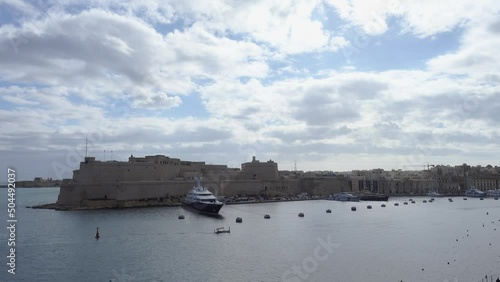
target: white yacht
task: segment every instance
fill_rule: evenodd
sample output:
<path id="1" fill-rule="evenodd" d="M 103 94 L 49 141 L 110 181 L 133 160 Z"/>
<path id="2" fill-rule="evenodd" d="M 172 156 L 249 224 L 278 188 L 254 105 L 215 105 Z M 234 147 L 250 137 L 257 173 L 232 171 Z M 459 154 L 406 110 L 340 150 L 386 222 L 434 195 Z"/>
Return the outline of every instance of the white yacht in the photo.
<path id="1" fill-rule="evenodd" d="M 196 179 L 197 185 L 186 195 L 183 203 L 184 205 L 194 209 L 199 212 L 203 213 L 214 214 L 218 214 L 218 213 L 224 204 L 217 199 L 210 191 L 200 185 L 200 179 Z"/>
<path id="2" fill-rule="evenodd" d="M 486 193 L 474 187 L 471 187 L 471 189 L 467 190 L 465 194 L 468 197 L 485 197 L 486 195 Z"/>
<path id="3" fill-rule="evenodd" d="M 486 192 L 488 197 L 500 197 L 500 189 L 496 189 L 498 190 L 489 190 Z"/>
<path id="4" fill-rule="evenodd" d="M 357 202 L 361 199 L 360 198 L 359 196 L 356 196 L 346 192 L 341 192 L 343 193 L 335 194 L 332 199 L 332 200 L 339 201 L 348 201 Z"/>
<path id="5" fill-rule="evenodd" d="M 442 197 L 443 195 L 435 191 L 430 191 L 432 192 L 428 192 L 426 195 L 426 196 L 431 197 Z"/>

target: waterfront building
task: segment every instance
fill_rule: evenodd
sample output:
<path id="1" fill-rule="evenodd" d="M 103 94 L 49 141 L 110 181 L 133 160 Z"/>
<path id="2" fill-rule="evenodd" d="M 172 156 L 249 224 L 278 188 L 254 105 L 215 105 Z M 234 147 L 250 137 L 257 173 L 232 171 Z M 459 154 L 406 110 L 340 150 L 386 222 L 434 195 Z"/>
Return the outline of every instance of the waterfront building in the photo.
<path id="1" fill-rule="evenodd" d="M 499 180 L 498 176 L 488 175 L 479 175 L 477 176 L 471 176 L 471 181 L 473 186 L 478 189 L 482 191 L 493 190 L 499 189 Z"/>

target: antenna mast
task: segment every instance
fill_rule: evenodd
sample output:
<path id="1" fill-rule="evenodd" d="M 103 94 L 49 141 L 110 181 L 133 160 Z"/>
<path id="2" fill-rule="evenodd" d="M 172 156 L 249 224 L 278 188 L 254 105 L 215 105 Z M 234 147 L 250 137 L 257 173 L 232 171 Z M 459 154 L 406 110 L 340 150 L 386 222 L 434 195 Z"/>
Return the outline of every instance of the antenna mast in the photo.
<path id="1" fill-rule="evenodd" d="M 87 158 L 88 148 L 88 140 L 86 135 L 86 139 L 85 142 L 86 140 L 85 147 L 85 158 Z"/>

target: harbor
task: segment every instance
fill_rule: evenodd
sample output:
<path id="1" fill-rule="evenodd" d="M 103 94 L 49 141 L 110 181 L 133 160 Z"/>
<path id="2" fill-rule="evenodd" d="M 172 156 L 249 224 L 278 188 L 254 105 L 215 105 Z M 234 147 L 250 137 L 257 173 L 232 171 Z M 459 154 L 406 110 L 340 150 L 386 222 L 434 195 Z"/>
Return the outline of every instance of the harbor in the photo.
<path id="1" fill-rule="evenodd" d="M 285 1 L 52 1 L 0 0 L 0 81 L 1 117 L 0 154 L 3 166 L 0 181 L 4 204 L 0 211 L 3 222 L 0 282 L 90 281 L 109 282 L 328 282 L 500 282 L 500 51 L 500 1 Z"/>
<path id="2" fill-rule="evenodd" d="M 132 281 L 290 281 L 301 280 L 299 274 L 307 275 L 307 281 L 344 281 L 371 281 L 376 282 L 399 281 L 479 281 L 496 273 L 500 262 L 500 202 L 492 199 L 453 197 L 450 203 L 447 198 L 437 198 L 431 203 L 422 203 L 430 197 L 412 197 L 415 204 L 402 205 L 409 197 L 391 197 L 384 208 L 377 202 L 344 202 L 324 200 L 313 200 L 258 203 L 246 205 L 225 205 L 220 211 L 220 217 L 212 217 L 187 210 L 179 206 L 100 210 L 84 210 L 72 212 L 26 209 L 19 209 L 19 244 L 30 248 L 30 252 L 19 253 L 19 259 L 33 271 L 18 273 L 22 281 L 50 281 L 56 274 L 69 280 L 78 280 L 78 272 L 85 271 L 91 281 L 117 281 L 121 277 L 133 277 Z M 19 189 L 19 205 L 25 206 L 51 202 L 58 196 L 57 188 Z M 214 229 L 221 227 L 230 228 L 230 233 L 214 234 Z M 197 265 L 188 275 L 180 270 L 190 265 Z M 317 248 L 321 259 L 313 259 Z M 29 253 L 44 253 L 46 256 L 33 256 Z M 99 226 L 99 241 L 94 237 Z M 243 222 L 234 223 L 238 216 Z M 351 207 L 357 207 L 356 211 L 351 211 Z"/>

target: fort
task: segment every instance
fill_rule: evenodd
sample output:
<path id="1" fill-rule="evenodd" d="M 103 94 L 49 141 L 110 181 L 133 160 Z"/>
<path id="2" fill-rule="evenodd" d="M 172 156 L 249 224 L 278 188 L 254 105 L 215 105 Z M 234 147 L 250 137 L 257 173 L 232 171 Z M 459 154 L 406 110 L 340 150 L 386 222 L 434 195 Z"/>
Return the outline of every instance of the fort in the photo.
<path id="1" fill-rule="evenodd" d="M 500 167 L 469 166 L 465 164 L 458 166 L 428 165 L 426 169 L 419 171 L 391 170 L 386 172 L 382 169 L 358 170 L 341 173 L 334 173 L 330 171 L 315 171 L 311 172 L 279 170 L 277 163 L 271 160 L 261 162 L 254 157 L 248 162 L 242 163 L 240 168 L 231 168 L 226 165 L 216 165 L 193 161 L 187 161 L 162 155 L 135 157 L 131 155 L 127 161 L 100 161 L 92 157 L 86 157 L 78 169 L 73 171 L 73 178 L 59 181 L 60 190 L 57 203 L 37 207 L 42 208 L 52 208 L 64 210 L 170 205 L 177 205 L 195 184 L 195 177 L 203 177 L 202 185 L 217 196 L 236 197 L 255 197 L 264 198 L 296 196 L 302 194 L 319 197 L 342 192 L 356 193 L 367 191 L 395 196 L 410 195 L 424 195 L 431 191 L 438 191 L 445 195 L 463 195 L 466 189 L 473 186 L 483 191 L 498 189 L 500 185 Z"/>
<path id="2" fill-rule="evenodd" d="M 139 158 L 132 155 L 127 162 L 111 161 L 98 161 L 93 157 L 85 157 L 84 162 L 80 162 L 80 169 L 73 171 L 73 179 L 64 179 L 60 185 L 60 191 L 55 208 L 60 209 L 132 207 L 139 206 L 162 205 L 169 205 L 177 203 L 195 184 L 195 177 L 203 177 L 203 186 L 216 195 L 223 196 L 250 196 L 257 195 L 267 197 L 296 195 L 304 192 L 313 195 L 323 195 L 337 193 L 341 191 L 351 191 L 348 178 L 334 175 L 318 177 L 311 177 L 297 172 L 279 171 L 277 163 L 271 160 L 262 162 L 253 157 L 252 161 L 243 163 L 240 168 L 230 168 L 225 165 L 214 165 L 203 162 L 186 161 L 161 155 L 149 156 Z"/>

